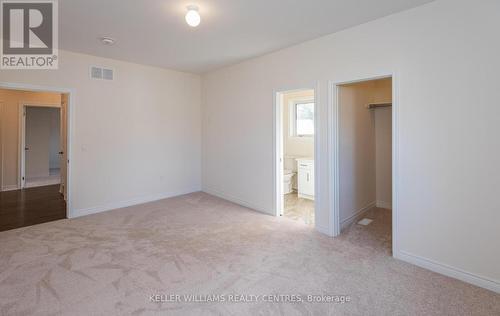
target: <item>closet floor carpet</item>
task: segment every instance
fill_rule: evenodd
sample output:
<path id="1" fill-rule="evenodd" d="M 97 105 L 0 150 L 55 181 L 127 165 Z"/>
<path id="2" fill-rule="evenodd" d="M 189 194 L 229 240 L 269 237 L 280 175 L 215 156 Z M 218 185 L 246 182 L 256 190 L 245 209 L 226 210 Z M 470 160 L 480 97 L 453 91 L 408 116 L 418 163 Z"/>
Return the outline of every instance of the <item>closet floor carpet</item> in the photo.
<path id="1" fill-rule="evenodd" d="M 0 232 L 0 315 L 7 315 L 250 315 L 500 315 L 500 295 L 393 259 L 390 255 L 390 212 L 378 209 L 370 215 L 375 221 L 367 226 L 351 225 L 341 237 L 333 239 L 316 232 L 311 226 L 293 220 L 264 215 L 204 193 L 195 193 L 187 195 L 74 219 L 66 219 L 8 231 Z M 307 299 L 307 295 L 349 296 L 349 301 L 342 304 L 328 303 L 290 302 L 292 296 Z M 230 295 L 255 295 L 258 299 L 248 302 L 229 301 Z M 198 302 L 187 302 L 188 295 L 198 295 Z M 206 298 L 226 297 L 226 302 L 215 302 Z"/>

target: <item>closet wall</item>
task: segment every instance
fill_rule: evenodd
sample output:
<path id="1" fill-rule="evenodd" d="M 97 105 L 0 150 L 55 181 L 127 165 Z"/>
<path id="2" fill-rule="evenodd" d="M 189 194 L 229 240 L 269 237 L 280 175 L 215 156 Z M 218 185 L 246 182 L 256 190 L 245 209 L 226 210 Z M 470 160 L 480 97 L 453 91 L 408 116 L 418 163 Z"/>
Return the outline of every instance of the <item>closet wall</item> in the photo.
<path id="1" fill-rule="evenodd" d="M 340 106 L 339 111 L 340 154 L 339 158 L 340 186 L 340 218 L 343 226 L 347 225 L 360 214 L 378 204 L 384 206 L 391 201 L 391 126 L 391 108 L 379 108 L 375 110 L 367 110 L 366 105 L 372 103 L 380 103 L 391 102 L 392 91 L 390 78 L 346 85 L 341 87 L 339 93 Z"/>

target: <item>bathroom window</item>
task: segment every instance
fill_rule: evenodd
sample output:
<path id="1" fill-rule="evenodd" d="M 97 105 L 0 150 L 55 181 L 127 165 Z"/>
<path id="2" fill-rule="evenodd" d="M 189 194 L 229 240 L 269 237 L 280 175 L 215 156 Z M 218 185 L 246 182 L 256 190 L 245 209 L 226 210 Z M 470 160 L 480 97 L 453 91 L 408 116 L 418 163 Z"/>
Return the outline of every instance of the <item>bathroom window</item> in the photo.
<path id="1" fill-rule="evenodd" d="M 314 101 L 300 101 L 292 103 L 291 116 L 290 114 L 291 123 L 290 121 L 291 132 L 291 136 L 302 137 L 309 137 L 314 135 Z"/>

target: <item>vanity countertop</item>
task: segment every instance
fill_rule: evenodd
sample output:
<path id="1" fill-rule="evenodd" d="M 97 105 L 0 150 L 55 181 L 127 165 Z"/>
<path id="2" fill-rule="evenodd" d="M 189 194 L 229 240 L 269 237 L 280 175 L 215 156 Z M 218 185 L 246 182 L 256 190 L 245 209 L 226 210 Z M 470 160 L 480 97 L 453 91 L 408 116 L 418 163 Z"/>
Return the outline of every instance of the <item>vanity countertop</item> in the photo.
<path id="1" fill-rule="evenodd" d="M 301 158 L 297 158 L 295 159 L 299 162 L 302 161 L 310 161 L 314 162 L 314 158 L 312 157 L 299 157 Z"/>

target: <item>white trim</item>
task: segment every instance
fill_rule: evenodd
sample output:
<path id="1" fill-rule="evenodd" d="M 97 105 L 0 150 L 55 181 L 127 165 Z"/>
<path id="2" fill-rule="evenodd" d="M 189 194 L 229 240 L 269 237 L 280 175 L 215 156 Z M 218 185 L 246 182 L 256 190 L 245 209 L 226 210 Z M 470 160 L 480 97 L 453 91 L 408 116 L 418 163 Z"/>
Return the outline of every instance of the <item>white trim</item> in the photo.
<path id="1" fill-rule="evenodd" d="M 2 191 L 12 191 L 17 190 L 19 189 L 17 184 L 15 185 L 7 185 L 2 187 L 1 190 Z"/>
<path id="2" fill-rule="evenodd" d="M 284 191 L 283 186 L 284 176 L 282 171 L 284 162 L 283 143 L 283 93 L 279 91 L 273 91 L 273 152 L 273 198 L 275 207 L 274 212 L 274 216 L 282 216 L 284 208 Z"/>
<path id="3" fill-rule="evenodd" d="M 392 204 L 391 202 L 381 201 L 377 201 L 376 203 L 376 207 L 379 208 L 387 209 L 392 210 Z"/>
<path id="4" fill-rule="evenodd" d="M 315 229 L 319 232 L 326 235 L 331 236 L 331 231 L 330 233 L 329 227 L 320 225 L 321 224 L 315 224 Z"/>
<path id="5" fill-rule="evenodd" d="M 328 176 L 329 188 L 329 215 L 332 220 L 328 224 L 329 235 L 334 237 L 339 235 L 341 230 L 340 213 L 339 177 L 336 175 L 339 175 L 339 146 L 338 141 L 339 127 L 337 121 L 338 115 L 339 117 L 338 95 L 335 83 L 329 80 L 328 85 L 328 116 L 327 120 L 328 128 L 328 141 L 327 152 L 329 170 Z"/>
<path id="6" fill-rule="evenodd" d="M 224 192 L 219 191 L 214 189 L 204 187 L 202 191 L 206 193 L 220 198 L 248 208 L 259 212 L 273 216 L 277 216 L 276 215 L 274 210 L 270 210 L 262 206 L 254 204 L 233 196 L 229 195 Z"/>
<path id="7" fill-rule="evenodd" d="M 0 100 L 0 191 L 3 191 L 3 186 L 4 168 L 3 170 L 4 164 L 3 162 L 4 158 L 4 145 L 3 134 L 4 136 L 3 129 L 3 123 L 2 119 L 3 115 L 3 102 L 4 101 Z"/>
<path id="8" fill-rule="evenodd" d="M 322 107 L 318 105 L 322 104 L 320 85 L 319 80 L 316 84 L 314 91 L 314 101 L 315 105 L 314 120 L 314 129 L 315 127 L 314 136 L 314 177 L 315 181 L 314 186 L 314 190 L 315 198 L 314 203 L 315 229 L 321 232 L 323 228 L 321 224 L 319 224 L 318 217 L 318 210 L 322 209 L 321 198 L 322 194 L 321 193 L 323 188 L 321 180 L 322 175 L 323 171 L 321 163 L 321 146 L 322 142 L 321 139 L 322 135 L 320 132 L 322 129 L 321 122 L 320 118 L 322 117 Z M 324 127 L 328 129 L 328 126 Z"/>
<path id="9" fill-rule="evenodd" d="M 341 221 L 341 229 L 343 229 L 355 222 L 360 218 L 364 216 L 366 212 L 367 212 L 372 209 L 376 206 L 376 202 L 372 202 L 357 211 L 354 214 L 347 218 Z"/>
<path id="10" fill-rule="evenodd" d="M 415 265 L 431 271 L 475 285 L 495 292 L 500 294 L 500 281 L 491 279 L 481 276 L 467 272 L 463 270 L 452 267 L 448 265 L 444 264 L 422 257 L 403 251 L 394 254 L 394 257 L 398 259 Z"/>
<path id="11" fill-rule="evenodd" d="M 41 107 L 56 108 L 60 109 L 61 107 L 61 105 L 59 104 L 55 104 L 51 102 L 47 102 L 27 101 L 19 101 L 18 104 L 19 106 L 32 107 Z"/>
<path id="12" fill-rule="evenodd" d="M 26 168 L 26 153 L 25 149 L 26 145 L 26 107 L 44 107 L 61 109 L 61 104 L 57 104 L 41 102 L 36 102 L 20 101 L 18 104 L 19 115 L 18 122 L 19 124 L 18 141 L 19 146 L 18 151 L 18 175 L 19 173 L 18 185 L 19 189 L 26 188 L 26 174 L 25 176 Z"/>
<path id="13" fill-rule="evenodd" d="M 391 205 L 392 215 L 392 251 L 393 255 L 399 253 L 399 210 L 399 190 L 400 186 L 399 177 L 399 148 L 400 150 L 399 137 L 400 132 L 399 125 L 400 120 L 399 113 L 400 104 L 399 95 L 399 85 L 400 83 L 398 73 L 393 71 L 392 76 L 392 152 L 392 201 Z"/>
<path id="14" fill-rule="evenodd" d="M 23 189 L 25 185 L 25 149 L 24 151 L 25 145 L 25 127 L 26 123 L 25 112 L 25 108 L 22 103 L 18 105 L 18 141 L 17 139 L 18 147 L 18 177 L 17 184 L 19 189 Z"/>
<path id="15" fill-rule="evenodd" d="M 185 190 L 181 190 L 165 193 L 161 193 L 139 197 L 127 200 L 105 204 L 94 207 L 74 210 L 69 218 L 75 218 L 88 215 L 99 213 L 111 210 L 118 209 L 141 204 L 152 202 L 165 199 L 201 191 L 198 187 L 196 188 L 190 188 Z"/>
<path id="16" fill-rule="evenodd" d="M 332 220 L 329 224 L 333 236 L 338 236 L 341 232 L 339 196 L 340 188 L 339 159 L 339 142 L 340 138 L 339 131 L 339 86 L 353 83 L 369 81 L 387 78 L 392 78 L 392 178 L 392 190 L 393 194 L 392 209 L 392 219 L 393 225 L 392 234 L 393 254 L 397 253 L 399 248 L 398 239 L 398 201 L 398 193 L 399 183 L 398 179 L 399 157 L 399 83 L 398 77 L 395 71 L 391 73 L 362 76 L 357 78 L 340 81 L 329 81 L 329 105 L 330 111 L 328 121 L 330 127 L 329 134 L 330 137 L 328 149 L 328 157 L 331 157 L 329 179 L 331 186 L 330 192 L 333 192 L 333 196 L 330 196 L 330 203 L 329 207 Z"/>
<path id="17" fill-rule="evenodd" d="M 73 170 L 72 166 L 73 152 L 73 145 L 76 116 L 76 90 L 70 88 L 36 85 L 21 83 L 0 82 L 0 88 L 4 89 L 43 92 L 49 92 L 65 94 L 69 95 L 66 115 L 67 117 L 67 158 L 68 162 L 67 167 L 67 209 L 66 213 L 68 218 L 72 216 L 73 211 L 72 196 L 72 191 L 74 187 L 72 180 L 72 176 Z"/>
<path id="18" fill-rule="evenodd" d="M 31 84 L 19 83 L 4 82 L 0 82 L 0 88 L 10 90 L 20 90 L 24 91 L 43 92 L 66 93 L 73 93 L 74 91 L 73 89 L 56 87 L 50 86 L 35 85 Z"/>

